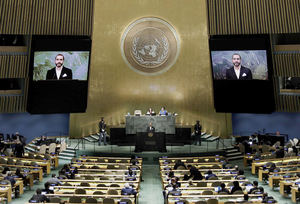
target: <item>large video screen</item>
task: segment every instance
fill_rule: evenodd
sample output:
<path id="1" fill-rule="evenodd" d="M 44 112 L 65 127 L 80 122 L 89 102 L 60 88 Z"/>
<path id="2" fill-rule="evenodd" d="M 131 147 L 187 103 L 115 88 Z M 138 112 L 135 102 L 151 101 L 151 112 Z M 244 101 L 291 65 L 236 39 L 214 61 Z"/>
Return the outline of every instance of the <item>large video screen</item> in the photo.
<path id="1" fill-rule="evenodd" d="M 90 51 L 35 51 L 34 54 L 34 62 L 33 79 L 34 81 L 43 80 L 61 80 L 66 79 L 83 80 L 87 80 L 88 74 L 89 61 Z"/>
<path id="2" fill-rule="evenodd" d="M 270 40 L 268 35 L 227 35 L 225 36 L 210 36 L 210 51 L 214 96 L 214 103 L 216 112 L 243 113 L 269 113 L 274 111 L 274 94 L 272 78 L 272 64 L 270 44 Z"/>
<path id="3" fill-rule="evenodd" d="M 29 95 L 27 105 L 27 112 L 41 114 L 45 113 L 70 113 L 85 112 L 87 105 L 88 84 L 91 47 L 91 40 L 89 36 L 33 36 L 31 46 L 30 72 Z"/>
<path id="4" fill-rule="evenodd" d="M 213 72 L 213 78 L 216 80 L 224 80 L 222 79 L 231 80 L 268 80 L 268 73 L 267 50 L 237 50 L 229 51 L 211 51 L 211 57 Z"/>

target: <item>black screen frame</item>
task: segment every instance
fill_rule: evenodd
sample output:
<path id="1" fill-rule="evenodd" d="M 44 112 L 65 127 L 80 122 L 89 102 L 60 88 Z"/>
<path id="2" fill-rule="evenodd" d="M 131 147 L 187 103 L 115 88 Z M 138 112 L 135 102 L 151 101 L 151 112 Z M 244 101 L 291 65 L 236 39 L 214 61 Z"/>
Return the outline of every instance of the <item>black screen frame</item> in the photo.
<path id="1" fill-rule="evenodd" d="M 33 114 L 66 113 L 74 113 L 85 112 L 87 107 L 87 101 L 89 77 L 91 56 L 91 46 L 92 42 L 90 36 L 40 36 L 36 35 L 32 37 L 31 44 L 29 76 L 29 84 L 27 106 L 27 111 Z M 43 80 L 35 81 L 33 80 L 34 62 L 34 53 L 38 51 L 84 51 L 88 51 L 90 56 L 89 59 L 87 73 L 87 80 L 79 80 L 75 79 L 69 80 Z"/>
<path id="2" fill-rule="evenodd" d="M 210 52 L 210 59 L 214 94 L 214 104 L 216 112 L 245 113 L 270 113 L 275 110 L 273 80 L 273 70 L 271 46 L 269 35 L 218 35 L 216 36 L 210 36 L 209 42 Z M 268 79 L 266 80 L 255 79 L 249 80 L 230 80 L 214 79 L 211 51 L 231 51 L 235 50 L 265 50 L 267 54 L 268 74 Z"/>

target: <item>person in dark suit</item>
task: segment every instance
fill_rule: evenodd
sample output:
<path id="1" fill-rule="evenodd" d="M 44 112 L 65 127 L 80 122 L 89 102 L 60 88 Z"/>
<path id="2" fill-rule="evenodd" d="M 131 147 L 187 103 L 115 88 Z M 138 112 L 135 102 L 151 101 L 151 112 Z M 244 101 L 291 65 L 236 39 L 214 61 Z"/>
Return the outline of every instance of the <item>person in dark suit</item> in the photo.
<path id="1" fill-rule="evenodd" d="M 186 167 L 188 168 L 190 172 L 189 179 L 192 178 L 192 180 L 202 180 L 203 178 L 202 174 L 201 173 L 195 166 L 189 165 Z"/>
<path id="2" fill-rule="evenodd" d="M 202 125 L 201 127 L 200 122 L 201 121 L 197 120 L 195 126 L 194 124 L 195 139 L 195 145 L 199 144 L 201 147 L 201 133 Z"/>
<path id="3" fill-rule="evenodd" d="M 152 126 L 152 122 L 150 122 L 148 127 L 147 128 L 147 132 L 150 133 L 154 133 L 155 132 L 155 128 L 156 127 Z"/>
<path id="4" fill-rule="evenodd" d="M 72 70 L 63 66 L 64 60 L 64 56 L 62 54 L 58 54 L 55 58 L 55 61 L 56 67 L 52 68 L 52 69 L 47 71 L 46 80 L 57 80 L 68 79 L 72 79 Z"/>
<path id="5" fill-rule="evenodd" d="M 98 143 L 100 147 L 102 140 L 103 140 L 104 145 L 107 145 L 107 140 L 106 142 L 107 137 L 106 128 L 106 124 L 103 117 L 101 117 L 101 121 L 99 123 L 99 139 Z"/>
<path id="6" fill-rule="evenodd" d="M 245 67 L 241 66 L 241 56 L 238 54 L 233 54 L 232 57 L 232 62 L 234 66 L 226 70 L 226 79 L 229 80 L 252 80 L 252 73 L 250 69 Z"/>
<path id="7" fill-rule="evenodd" d="M 136 195 L 137 193 L 137 191 L 131 187 L 129 183 L 125 183 L 124 186 L 124 187 L 121 191 L 121 195 Z"/>
<path id="8" fill-rule="evenodd" d="M 49 202 L 50 202 L 50 199 L 44 195 L 41 194 L 42 190 L 41 189 L 37 189 L 36 192 L 36 194 L 32 196 L 32 197 L 29 201 L 30 203 L 34 202 L 34 203 Z"/>

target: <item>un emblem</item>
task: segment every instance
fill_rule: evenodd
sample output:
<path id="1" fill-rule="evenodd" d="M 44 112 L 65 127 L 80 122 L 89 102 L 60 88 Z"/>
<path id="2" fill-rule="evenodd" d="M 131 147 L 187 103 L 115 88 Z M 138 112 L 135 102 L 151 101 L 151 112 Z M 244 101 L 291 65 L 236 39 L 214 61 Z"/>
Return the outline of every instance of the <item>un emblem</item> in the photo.
<path id="1" fill-rule="evenodd" d="M 151 18 L 143 18 L 136 21 L 132 23 L 127 27 L 122 36 L 121 43 L 121 47 L 122 55 L 126 63 L 130 68 L 139 73 L 147 75 L 156 75 L 164 72 L 168 70 L 175 63 L 177 58 L 179 54 L 180 45 L 180 41 L 176 31 L 170 24 L 160 18 Z"/>

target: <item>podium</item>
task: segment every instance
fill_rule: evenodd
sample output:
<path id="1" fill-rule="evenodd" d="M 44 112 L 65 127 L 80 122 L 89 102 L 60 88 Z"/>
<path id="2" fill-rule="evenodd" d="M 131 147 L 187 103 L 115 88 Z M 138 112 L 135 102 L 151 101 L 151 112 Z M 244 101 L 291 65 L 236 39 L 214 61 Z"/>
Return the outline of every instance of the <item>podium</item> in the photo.
<path id="1" fill-rule="evenodd" d="M 135 152 L 149 151 L 153 151 L 166 152 L 167 150 L 166 151 L 165 133 L 163 132 L 137 132 L 135 142 Z"/>

